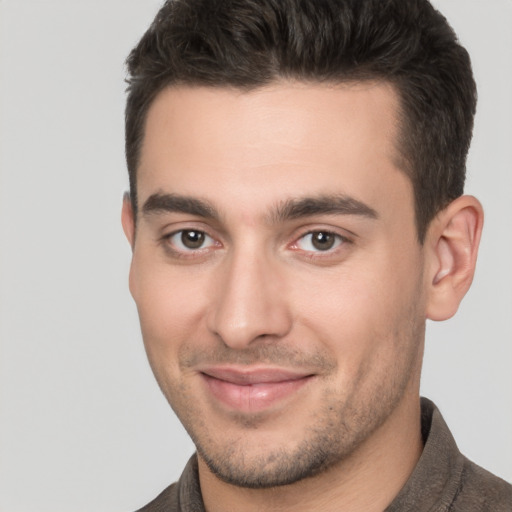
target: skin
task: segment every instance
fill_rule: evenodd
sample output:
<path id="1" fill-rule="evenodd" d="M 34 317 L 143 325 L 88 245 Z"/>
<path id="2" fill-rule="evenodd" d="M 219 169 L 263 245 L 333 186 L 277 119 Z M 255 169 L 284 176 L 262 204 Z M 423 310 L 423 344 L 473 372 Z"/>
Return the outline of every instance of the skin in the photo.
<path id="1" fill-rule="evenodd" d="M 426 317 L 440 320 L 452 316 L 471 282 L 482 223 L 482 210 L 476 199 L 466 196 L 455 201 L 432 222 L 424 245 L 419 244 L 415 227 L 412 184 L 397 164 L 398 99 L 392 87 L 382 82 L 332 86 L 282 82 L 246 93 L 226 88 L 181 87 L 162 91 L 149 110 L 137 182 L 140 208 L 136 225 L 128 200 L 123 205 L 123 226 L 134 251 L 129 286 L 137 304 L 146 351 L 160 387 L 197 446 L 201 487 L 206 510 L 383 510 L 403 487 L 421 453 L 419 386 Z M 284 382 L 260 382 L 277 373 Z M 260 387 L 241 385 L 244 378 L 257 382 Z"/>

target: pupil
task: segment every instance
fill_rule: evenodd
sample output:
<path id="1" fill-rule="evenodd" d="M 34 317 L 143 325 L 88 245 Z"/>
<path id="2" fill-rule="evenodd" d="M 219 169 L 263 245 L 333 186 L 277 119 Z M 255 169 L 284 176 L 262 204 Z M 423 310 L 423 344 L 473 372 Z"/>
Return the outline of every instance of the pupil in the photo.
<path id="1" fill-rule="evenodd" d="M 182 243 L 188 248 L 192 249 L 196 249 L 201 247 L 204 242 L 205 234 L 199 231 L 184 231 L 181 236 Z"/>
<path id="2" fill-rule="evenodd" d="M 331 233 L 317 232 L 313 234 L 312 239 L 312 243 L 315 248 L 321 250 L 327 250 L 333 247 L 335 238 Z"/>

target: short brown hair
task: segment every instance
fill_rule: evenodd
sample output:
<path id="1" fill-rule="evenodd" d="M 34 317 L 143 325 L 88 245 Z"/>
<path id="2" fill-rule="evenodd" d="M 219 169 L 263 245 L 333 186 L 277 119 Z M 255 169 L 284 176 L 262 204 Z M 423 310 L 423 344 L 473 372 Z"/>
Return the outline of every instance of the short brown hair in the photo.
<path id="1" fill-rule="evenodd" d="M 418 237 L 421 243 L 432 218 L 452 200 L 463 193 L 467 152 L 471 140 L 476 101 L 476 89 L 468 54 L 443 16 L 426 0 L 167 0 L 150 27 L 128 57 L 128 95 L 126 109 L 126 154 L 133 208 L 137 211 L 136 171 L 138 166 L 147 111 L 155 97 L 163 88 L 174 85 L 230 86 L 249 90 L 283 78 L 311 82 L 341 83 L 350 81 L 383 80 L 395 85 L 401 100 L 401 127 L 398 147 L 405 171 L 413 183 Z"/>

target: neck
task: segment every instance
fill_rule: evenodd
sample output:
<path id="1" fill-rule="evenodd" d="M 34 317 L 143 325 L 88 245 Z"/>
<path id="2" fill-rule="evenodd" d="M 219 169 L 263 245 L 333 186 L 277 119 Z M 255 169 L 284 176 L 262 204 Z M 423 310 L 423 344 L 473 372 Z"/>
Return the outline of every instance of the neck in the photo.
<path id="1" fill-rule="evenodd" d="M 348 457 L 320 474 L 289 485 L 265 489 L 250 489 L 238 487 L 224 482 L 211 473 L 199 456 L 199 476 L 206 512 L 220 512 L 228 510 L 236 510 L 240 512 L 280 512 L 290 510 L 297 512 L 313 511 L 332 512 L 342 510 L 348 512 L 381 512 L 392 502 L 411 474 L 421 454 L 423 446 L 421 435 L 419 395 L 413 396 L 406 395 L 384 424 L 380 427 Z"/>

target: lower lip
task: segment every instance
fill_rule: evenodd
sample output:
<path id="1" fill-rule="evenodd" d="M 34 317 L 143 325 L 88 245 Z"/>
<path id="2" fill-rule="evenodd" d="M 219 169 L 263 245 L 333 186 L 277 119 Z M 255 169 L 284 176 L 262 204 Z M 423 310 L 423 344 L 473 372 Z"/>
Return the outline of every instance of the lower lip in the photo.
<path id="1" fill-rule="evenodd" d="M 309 376 L 303 378 L 278 382 L 268 382 L 259 384 L 245 385 L 239 385 L 202 374 L 209 390 L 214 397 L 219 401 L 230 408 L 242 412 L 259 412 L 276 405 L 280 402 L 294 394 L 308 382 L 313 377 Z"/>

